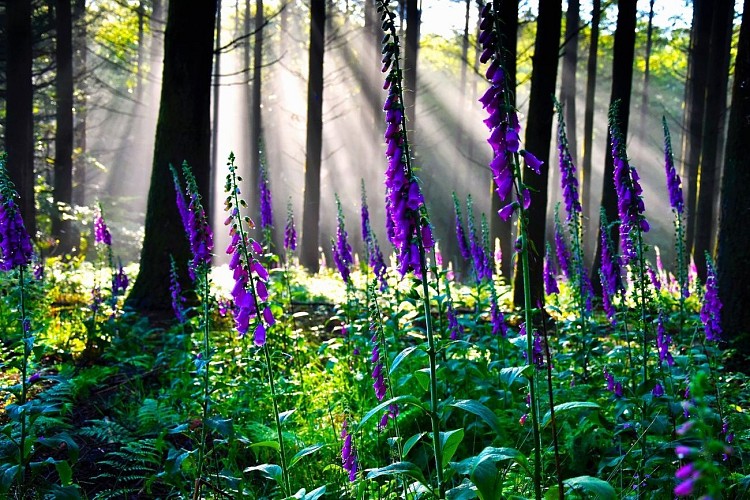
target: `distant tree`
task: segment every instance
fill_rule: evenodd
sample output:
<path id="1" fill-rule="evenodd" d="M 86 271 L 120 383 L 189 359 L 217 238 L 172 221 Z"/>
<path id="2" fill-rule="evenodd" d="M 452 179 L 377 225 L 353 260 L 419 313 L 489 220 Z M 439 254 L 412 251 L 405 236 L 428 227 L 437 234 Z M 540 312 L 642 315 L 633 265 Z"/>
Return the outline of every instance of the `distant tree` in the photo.
<path id="1" fill-rule="evenodd" d="M 650 0 L 649 5 L 649 11 L 647 29 L 647 36 L 646 49 L 644 57 L 644 70 L 642 90 L 641 100 L 639 136 L 643 141 L 649 129 L 646 125 L 648 110 L 650 74 L 650 64 L 653 42 L 653 28 L 654 6 L 654 0 Z"/>
<path id="2" fill-rule="evenodd" d="M 406 18 L 406 24 L 405 45 L 403 67 L 405 92 L 404 93 L 404 105 L 406 112 L 411 121 L 407 124 L 407 132 L 410 143 L 413 146 L 412 151 L 418 153 L 418 144 L 415 139 L 416 121 L 416 110 L 418 75 L 418 63 L 421 17 L 421 10 L 419 6 L 418 0 L 405 0 Z"/>
<path id="3" fill-rule="evenodd" d="M 509 99 L 511 104 L 515 106 L 517 46 L 519 4 L 518 0 L 493 0 L 495 11 L 499 13 L 500 31 L 499 30 L 501 57 L 506 73 L 506 84 L 510 90 Z M 498 211 L 504 206 L 496 192 L 493 180 L 490 180 L 491 211 L 490 224 L 490 234 L 492 241 L 498 238 L 503 258 L 501 267 L 502 273 L 510 283 L 512 279 L 513 267 L 512 263 L 513 245 L 513 220 L 505 221 L 497 216 Z"/>
<path id="4" fill-rule="evenodd" d="M 87 83 L 87 37 L 86 0 L 75 0 L 73 7 L 73 61 L 74 83 L 77 90 L 74 94 L 74 140 L 72 201 L 77 205 L 84 205 L 86 201 L 86 173 L 87 133 L 88 95 L 89 91 Z"/>
<path id="5" fill-rule="evenodd" d="M 718 194 L 716 189 L 720 170 L 718 161 L 723 144 L 724 134 L 722 116 L 725 112 L 727 101 L 727 93 L 734 4 L 734 0 L 715 0 L 712 4 L 712 15 L 709 57 L 705 67 L 707 73 L 702 145 L 699 172 L 699 188 L 696 213 L 695 236 L 693 246 L 694 255 L 699 277 L 705 281 L 706 275 L 705 251 L 713 254 L 715 223 L 715 204 Z"/>
<path id="6" fill-rule="evenodd" d="M 528 223 L 530 252 L 531 297 L 534 304 L 544 300 L 543 277 L 543 255 L 546 221 L 550 148 L 554 111 L 553 102 L 557 73 L 562 14 L 561 0 L 540 1 L 537 22 L 537 28 L 532 66 L 531 87 L 525 139 L 525 147 L 544 162 L 539 176 L 524 167 L 523 181 L 531 190 L 531 204 L 527 212 L 529 219 Z M 514 279 L 514 304 L 523 304 L 523 273 L 516 273 Z"/>
<path id="7" fill-rule="evenodd" d="M 722 326 L 727 338 L 746 358 L 750 359 L 750 271 L 750 232 L 747 227 L 750 216 L 750 149 L 746 146 L 750 133 L 750 49 L 750 0 L 745 0 L 736 59 L 721 190 L 721 204 L 719 221 L 717 266 L 719 293 L 723 306 L 721 313 Z"/>
<path id="8" fill-rule="evenodd" d="M 165 38 L 161 96 L 150 187 L 148 197 L 144 240 L 141 254 L 139 274 L 127 299 L 127 305 L 143 312 L 158 314 L 169 314 L 171 303 L 169 287 L 170 254 L 180 263 L 186 263 L 190 258 L 187 240 L 175 202 L 173 181 L 169 169 L 170 163 L 178 168 L 185 160 L 191 165 L 206 208 L 211 207 L 210 178 L 210 97 L 214 30 L 217 0 L 202 0 L 190 2 L 169 1 Z"/>
<path id="9" fill-rule="evenodd" d="M 57 0 L 55 6 L 56 30 L 57 34 L 56 47 L 56 76 L 55 80 L 56 96 L 56 120 L 53 195 L 54 206 L 52 216 L 52 236 L 59 242 L 53 252 L 58 255 L 70 254 L 77 246 L 77 233 L 74 229 L 68 212 L 72 205 L 73 183 L 73 62 L 72 35 L 72 11 L 71 0 Z"/>
<path id="10" fill-rule="evenodd" d="M 594 110 L 595 102 L 597 67 L 599 27 L 601 12 L 601 0 L 593 0 L 592 5 L 591 31 L 587 67 L 584 119 L 584 129 L 581 176 L 582 192 L 582 207 L 590 216 L 593 212 L 588 210 L 592 208 L 591 197 L 591 186 Z M 589 255 L 594 240 L 589 236 L 585 241 L 586 250 L 585 255 Z"/>
<path id="11" fill-rule="evenodd" d="M 580 26 L 580 0 L 569 0 L 566 13 L 565 32 L 563 46 L 563 62 L 561 80 L 560 101 L 564 108 L 564 115 L 566 126 L 569 150 L 572 159 L 575 165 L 578 158 L 577 151 L 576 114 L 577 82 L 578 45 Z"/>
<path id="12" fill-rule="evenodd" d="M 618 12 L 613 53 L 613 68 L 610 104 L 620 101 L 618 121 L 622 136 L 627 139 L 632 82 L 635 40 L 636 14 L 636 0 L 618 0 Z M 618 219 L 617 196 L 614 184 L 614 165 L 611 153 L 611 135 L 608 130 L 605 148 L 605 163 L 602 190 L 601 205 L 604 209 L 607 220 L 613 220 Z M 601 285 L 598 274 L 601 263 L 601 233 L 603 229 L 600 224 L 596 242 L 596 249 L 591 280 L 595 292 L 601 293 Z M 619 245 L 619 239 L 614 245 Z"/>
<path id="13" fill-rule="evenodd" d="M 326 0 L 311 0 L 310 13 L 311 17 L 308 86 L 306 154 L 304 195 L 303 204 L 303 226 L 300 253 L 300 263 L 312 272 L 317 272 L 319 268 L 318 254 L 319 238 L 320 198 L 320 180 L 322 145 L 323 70 L 326 10 Z"/>
<path id="14" fill-rule="evenodd" d="M 705 110 L 705 96 L 708 76 L 705 70 L 709 56 L 711 27 L 713 4 L 712 0 L 693 0 L 693 17 L 688 68 L 684 123 L 686 128 L 683 137 L 682 151 L 683 165 L 683 182 L 686 187 L 686 243 L 689 251 L 692 251 L 696 228 L 697 198 L 698 177 L 703 137 L 702 132 Z"/>
<path id="15" fill-rule="evenodd" d="M 6 3 L 5 10 L 7 40 L 12 50 L 7 50 L 7 88 L 5 140 L 5 147 L 8 154 L 7 167 L 10 178 L 20 196 L 19 202 L 25 226 L 32 238 L 36 238 L 36 214 L 34 194 L 34 132 L 32 70 L 32 26 L 31 21 L 32 7 L 30 1 L 11 1 Z"/>
<path id="16" fill-rule="evenodd" d="M 261 114 L 263 50 L 264 38 L 264 7 L 263 0 L 256 0 L 254 44 L 253 51 L 251 119 L 250 127 L 251 131 L 250 150 L 250 181 L 251 191 L 256 192 L 260 178 L 261 146 L 263 142 L 263 134 Z M 259 198 L 255 196 L 256 202 L 253 207 L 259 207 Z"/>

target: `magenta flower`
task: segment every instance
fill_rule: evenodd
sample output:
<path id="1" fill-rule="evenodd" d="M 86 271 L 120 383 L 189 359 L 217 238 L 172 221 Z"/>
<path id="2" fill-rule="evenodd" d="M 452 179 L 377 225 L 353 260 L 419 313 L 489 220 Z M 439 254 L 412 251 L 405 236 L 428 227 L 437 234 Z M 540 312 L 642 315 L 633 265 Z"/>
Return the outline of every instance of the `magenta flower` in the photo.
<path id="1" fill-rule="evenodd" d="M 262 161 L 259 166 L 259 187 L 260 223 L 261 229 L 269 229 L 273 227 L 273 220 L 272 203 L 270 187 L 266 169 Z"/>
<path id="2" fill-rule="evenodd" d="M 120 261 L 117 271 L 113 274 L 112 279 L 112 295 L 115 297 L 123 294 L 127 288 L 129 284 L 129 279 L 125 273 L 121 262 Z"/>
<path id="3" fill-rule="evenodd" d="M 187 209 L 181 204 L 186 200 L 179 193 L 177 197 L 177 205 L 183 219 L 183 224 L 186 230 L 193 258 L 189 267 L 190 279 L 195 279 L 196 270 L 209 267 L 211 262 L 211 253 L 213 249 L 213 234 L 207 219 L 198 189 L 197 183 L 188 164 L 184 162 L 181 168 L 186 181 Z M 175 183 L 175 189 L 179 192 L 181 188 L 176 170 L 170 165 Z"/>
<path id="4" fill-rule="evenodd" d="M 347 240 L 348 236 L 345 227 L 344 217 L 339 197 L 336 193 L 335 197 L 337 209 L 337 237 L 335 241 L 332 240 L 332 255 L 335 263 L 341 275 L 344 282 L 350 284 L 350 269 L 353 263 L 352 249 Z"/>
<path id="5" fill-rule="evenodd" d="M 669 350 L 672 338 L 667 334 L 664 322 L 664 313 L 660 311 L 657 320 L 657 348 L 660 362 L 666 361 L 668 366 L 673 366 L 674 362 L 673 357 Z"/>
<path id="6" fill-rule="evenodd" d="M 672 208 L 677 214 L 682 215 L 684 208 L 683 195 L 681 185 L 681 179 L 674 166 L 673 153 L 671 143 L 671 139 L 665 116 L 662 118 L 664 136 L 665 166 L 667 185 L 669 196 L 670 204 Z"/>
<path id="7" fill-rule="evenodd" d="M 707 278 L 705 285 L 705 292 L 700 312 L 701 321 L 704 326 L 704 330 L 707 340 L 712 341 L 719 341 L 722 331 L 720 324 L 720 311 L 722 307 L 718 291 L 718 280 L 714 266 L 710 256 L 706 251 Z"/>
<path id="8" fill-rule="evenodd" d="M 580 216 L 582 209 L 580 202 L 578 190 L 579 184 L 577 178 L 575 165 L 574 165 L 570 154 L 562 108 L 559 103 L 555 102 L 558 114 L 558 139 L 559 167 L 561 175 L 561 184 L 567 217 L 567 221 L 571 221 L 575 215 Z"/>
<path id="9" fill-rule="evenodd" d="M 9 271 L 15 268 L 24 267 L 30 264 L 33 254 L 33 248 L 30 237 L 25 228 L 21 214 L 15 200 L 18 196 L 6 170 L 6 155 L 2 154 L 0 158 L 0 270 Z"/>
<path id="10" fill-rule="evenodd" d="M 350 482 L 355 482 L 358 468 L 356 451 L 352 442 L 352 435 L 348 433 L 347 422 L 345 420 L 342 426 L 341 436 L 344 441 L 341 453 L 343 468 L 347 471 Z"/>
<path id="11" fill-rule="evenodd" d="M 499 306 L 497 296 L 494 289 L 494 285 L 491 285 L 490 302 L 491 309 L 490 312 L 490 316 L 492 328 L 492 335 L 495 336 L 499 334 L 504 338 L 507 334 L 507 325 L 503 314 Z"/>
<path id="12" fill-rule="evenodd" d="M 552 263 L 551 248 L 548 242 L 546 246 L 543 268 L 543 272 L 545 291 L 546 295 L 557 294 L 560 292 L 555 276 L 556 272 L 553 261 Z"/>
<path id="13" fill-rule="evenodd" d="M 449 336 L 451 340 L 458 340 L 461 336 L 461 328 L 459 324 L 458 319 L 457 313 L 452 300 L 446 300 L 446 314 L 448 326 L 448 330 Z"/>
<path id="14" fill-rule="evenodd" d="M 111 234 L 105 221 L 102 213 L 101 206 L 98 206 L 96 212 L 94 220 L 95 243 L 99 244 L 103 244 L 110 247 L 112 243 Z"/>
<path id="15" fill-rule="evenodd" d="M 291 198 L 288 203 L 287 212 L 287 218 L 285 227 L 284 240 L 284 249 L 291 251 L 295 251 L 297 247 L 297 237 L 292 208 Z"/>

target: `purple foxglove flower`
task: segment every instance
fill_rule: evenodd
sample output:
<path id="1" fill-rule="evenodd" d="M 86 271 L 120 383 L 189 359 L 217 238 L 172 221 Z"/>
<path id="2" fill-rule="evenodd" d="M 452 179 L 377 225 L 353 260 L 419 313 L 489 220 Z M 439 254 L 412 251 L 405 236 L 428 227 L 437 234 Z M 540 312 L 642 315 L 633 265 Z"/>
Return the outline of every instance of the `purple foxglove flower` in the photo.
<path id="1" fill-rule="evenodd" d="M 582 210 L 579 198 L 578 189 L 579 185 L 576 174 L 576 169 L 573 163 L 569 150 L 565 124 L 561 105 L 555 100 L 555 105 L 558 117 L 558 139 L 559 167 L 561 175 L 561 187 L 563 194 L 567 216 L 566 220 L 570 222 L 575 215 L 580 215 Z"/>
<path id="2" fill-rule="evenodd" d="M 657 320 L 657 348 L 660 362 L 666 361 L 668 366 L 672 366 L 674 363 L 673 357 L 669 351 L 669 349 L 671 342 L 671 337 L 666 332 L 664 321 L 665 320 L 663 312 L 660 311 Z"/>
<path id="3" fill-rule="evenodd" d="M 16 268 L 27 266 L 32 261 L 33 249 L 30 237 L 26 231 L 20 211 L 15 201 L 18 196 L 6 170 L 6 157 L 4 153 L 0 158 L 0 270 L 7 271 Z"/>
<path id="4" fill-rule="evenodd" d="M 455 227 L 459 251 L 464 260 L 469 260 L 471 253 L 467 241 L 466 232 L 464 228 L 459 201 L 454 191 L 452 194 L 453 198 L 455 215 Z"/>
<path id="5" fill-rule="evenodd" d="M 720 311 L 722 307 L 718 291 L 718 280 L 714 266 L 709 254 L 706 251 L 706 256 L 707 276 L 705 286 L 705 292 L 700 312 L 700 319 L 704 326 L 705 335 L 707 340 L 712 341 L 719 341 L 722 331 L 720 324 Z"/>
<path id="6" fill-rule="evenodd" d="M 360 211 L 361 219 L 361 231 L 362 241 L 366 243 L 369 240 L 371 232 L 369 209 L 367 203 L 364 179 L 361 179 L 361 213 Z"/>
<path id="7" fill-rule="evenodd" d="M 678 497 L 685 496 L 689 496 L 693 494 L 695 479 L 689 479 L 678 484 L 674 489 L 674 495 Z"/>
<path id="8" fill-rule="evenodd" d="M 653 398 L 654 397 L 660 397 L 664 395 L 664 388 L 658 381 L 652 391 Z"/>
<path id="9" fill-rule="evenodd" d="M 681 180 L 674 166 L 673 153 L 671 143 L 671 139 L 665 116 L 662 119 L 664 134 L 665 168 L 670 205 L 675 212 L 680 216 L 683 212 L 684 208 L 683 195 L 681 187 Z"/>
<path id="10" fill-rule="evenodd" d="M 352 442 L 352 436 L 349 434 L 346 420 L 342 426 L 341 437 L 343 438 L 344 442 L 341 453 L 343 468 L 347 471 L 350 482 L 354 482 L 356 480 L 357 468 L 357 455 Z"/>
<path id="11" fill-rule="evenodd" d="M 502 220 L 507 222 L 519 206 L 518 202 L 513 202 L 501 208 L 498 212 L 498 215 Z"/>
<path id="12" fill-rule="evenodd" d="M 490 301 L 491 309 L 490 313 L 492 328 L 492 335 L 495 336 L 499 334 L 504 338 L 507 336 L 507 325 L 503 314 L 499 306 L 496 293 L 494 293 L 494 286 L 491 287 Z"/>
<path id="13" fill-rule="evenodd" d="M 170 290 L 172 302 L 172 307 L 175 314 L 175 317 L 180 324 L 184 324 L 187 320 L 186 312 L 184 306 L 185 299 L 182 295 L 180 284 L 179 284 L 177 267 L 173 257 L 170 254 Z"/>
<path id="14" fill-rule="evenodd" d="M 661 282 L 654 268 L 650 263 L 646 263 L 645 267 L 650 280 L 656 290 L 659 291 L 661 290 Z"/>
<path id="15" fill-rule="evenodd" d="M 196 181 L 189 164 L 185 161 L 181 167 L 186 181 L 187 208 L 185 213 L 180 205 L 181 196 L 177 196 L 179 209 L 183 218 L 183 223 L 186 229 L 191 251 L 193 258 L 189 270 L 191 278 L 195 279 L 197 270 L 202 267 L 207 268 L 211 262 L 211 253 L 213 249 L 213 234 L 204 210 Z M 175 169 L 172 168 L 176 191 L 180 189 L 179 179 Z"/>
<path id="16" fill-rule="evenodd" d="M 617 107 L 615 103 L 610 110 L 609 122 L 611 138 L 611 149 L 614 165 L 614 180 L 618 201 L 618 211 L 620 222 L 620 238 L 623 256 L 626 261 L 636 256 L 635 242 L 631 233 L 636 230 L 646 232 L 650 229 L 644 214 L 645 208 L 642 197 L 642 189 L 639 183 L 639 177 L 635 168 L 628 161 L 625 145 L 616 121 Z"/>
<path id="17" fill-rule="evenodd" d="M 693 463 L 687 463 L 679 468 L 675 473 L 675 478 L 683 480 L 695 475 L 697 471 L 698 472 Z"/>
<path id="18" fill-rule="evenodd" d="M 119 263 L 118 271 L 114 273 L 112 277 L 112 292 L 113 296 L 118 296 L 124 293 L 127 288 L 129 284 L 129 280 L 127 276 L 124 271 L 123 267 L 121 263 Z"/>
<path id="19" fill-rule="evenodd" d="M 335 197 L 337 209 L 337 237 L 336 242 L 332 241 L 332 256 L 345 284 L 350 282 L 350 269 L 353 262 L 352 250 L 347 240 L 347 233 L 345 229 L 344 217 L 340 200 L 336 193 Z"/>
<path id="20" fill-rule="evenodd" d="M 297 247 L 297 237 L 292 208 L 291 198 L 288 203 L 287 212 L 287 218 L 285 227 L 284 240 L 284 248 L 289 251 L 295 251 Z"/>
<path id="21" fill-rule="evenodd" d="M 526 162 L 527 166 L 533 170 L 537 174 L 541 174 L 541 166 L 545 163 L 534 156 L 534 155 L 526 150 L 521 150 L 520 153 Z"/>
<path id="22" fill-rule="evenodd" d="M 543 267 L 543 271 L 545 291 L 546 295 L 556 294 L 560 293 L 555 276 L 556 274 L 551 255 L 551 248 L 548 242 L 546 245 L 545 257 Z"/>
<path id="23" fill-rule="evenodd" d="M 607 390 L 611 392 L 614 392 L 615 388 L 615 380 L 613 376 L 605 369 L 604 374 L 605 380 L 607 384 Z"/>
<path id="24" fill-rule="evenodd" d="M 266 169 L 262 161 L 259 166 L 259 187 L 260 223 L 261 229 L 268 229 L 273 227 L 273 220 L 272 201 L 270 187 Z"/>
<path id="25" fill-rule="evenodd" d="M 99 244 L 103 244 L 110 247 L 112 243 L 111 234 L 105 221 L 102 214 L 101 205 L 97 209 L 96 214 L 94 220 L 95 243 Z"/>
<path id="26" fill-rule="evenodd" d="M 566 277 L 567 279 L 571 279 L 571 274 L 570 265 L 571 257 L 559 219 L 555 219 L 554 235 L 554 239 L 559 273 Z"/>
<path id="27" fill-rule="evenodd" d="M 451 340 L 458 340 L 461 336 L 461 328 L 458 321 L 457 313 L 453 304 L 453 300 L 447 300 L 446 305 L 446 312 L 448 327 L 449 336 Z"/>

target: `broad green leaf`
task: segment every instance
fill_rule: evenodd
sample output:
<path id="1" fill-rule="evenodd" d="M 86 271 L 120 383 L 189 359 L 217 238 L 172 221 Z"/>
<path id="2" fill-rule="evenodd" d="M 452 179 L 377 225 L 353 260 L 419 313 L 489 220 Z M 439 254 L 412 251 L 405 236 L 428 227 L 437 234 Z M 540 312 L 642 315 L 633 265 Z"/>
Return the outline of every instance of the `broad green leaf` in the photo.
<path id="1" fill-rule="evenodd" d="M 446 500 L 471 500 L 477 498 L 477 493 L 474 486 L 470 480 L 464 478 L 464 481 L 456 487 L 451 489 L 446 492 Z"/>
<path id="2" fill-rule="evenodd" d="M 500 369 L 500 381 L 509 387 L 520 377 L 524 375 L 524 372 L 529 369 L 530 365 L 527 365 L 519 367 L 508 367 Z"/>
<path id="3" fill-rule="evenodd" d="M 280 448 L 278 441 L 270 440 L 266 441 L 262 441 L 250 444 L 249 447 L 254 451 L 259 448 L 271 448 L 278 452 Z"/>
<path id="4" fill-rule="evenodd" d="M 601 407 L 597 404 L 592 402 L 581 401 L 577 402 L 572 402 L 562 403 L 554 407 L 556 417 L 565 412 L 575 409 L 582 409 L 586 408 L 591 409 L 597 409 Z M 542 420 L 541 424 L 543 427 L 549 424 L 551 417 L 551 412 L 547 411 Z"/>
<path id="5" fill-rule="evenodd" d="M 464 410 L 473 414 L 485 421 L 496 434 L 500 434 L 500 424 L 496 415 L 487 407 L 481 403 L 475 400 L 461 400 L 451 403 L 450 405 Z"/>
<path id="6" fill-rule="evenodd" d="M 429 368 L 424 368 L 413 372 L 413 376 L 414 375 L 421 388 L 425 391 L 429 390 L 430 384 L 430 375 Z"/>
<path id="7" fill-rule="evenodd" d="M 234 438 L 234 429 L 232 419 L 223 419 L 216 417 L 212 417 L 206 420 L 208 428 L 214 430 L 224 437 L 230 439 Z"/>
<path id="8" fill-rule="evenodd" d="M 614 488 L 607 482 L 598 478 L 587 476 L 578 476 L 578 477 L 567 479 L 562 482 L 567 486 L 575 490 L 582 490 L 598 500 L 614 500 L 616 496 Z"/>
<path id="9" fill-rule="evenodd" d="M 303 500 L 316 500 L 322 496 L 326 491 L 326 485 L 319 487 L 312 491 L 307 493 L 305 488 L 301 488 L 292 498 Z"/>
<path id="10" fill-rule="evenodd" d="M 283 425 L 288 418 L 294 413 L 296 412 L 296 409 L 292 409 L 279 413 L 279 420 L 282 425 Z"/>
<path id="11" fill-rule="evenodd" d="M 295 454 L 291 459 L 289 463 L 289 470 L 300 460 L 304 457 L 313 453 L 317 451 L 325 446 L 324 444 L 317 444 L 304 448 Z"/>
<path id="12" fill-rule="evenodd" d="M 488 454 L 483 457 L 479 457 L 470 475 L 472 482 L 476 485 L 479 498 L 482 500 L 500 500 L 502 497 L 501 493 L 502 479 L 493 459 Z"/>
<path id="13" fill-rule="evenodd" d="M 367 479 L 372 479 L 383 476 L 397 476 L 402 475 L 410 477 L 423 485 L 427 486 L 423 473 L 416 465 L 410 462 L 397 462 L 387 466 L 370 470 L 367 475 Z"/>
<path id="14" fill-rule="evenodd" d="M 445 467 L 450 461 L 464 437 L 464 429 L 458 429 L 446 432 L 440 432 L 440 437 L 442 456 L 442 466 Z"/>
<path id="15" fill-rule="evenodd" d="M 244 471 L 245 473 L 249 472 L 258 471 L 266 478 L 275 480 L 277 483 L 282 484 L 282 470 L 280 466 L 273 464 L 262 464 L 260 465 L 246 468 Z"/>
<path id="16" fill-rule="evenodd" d="M 408 452 L 418 443 L 418 441 L 427 433 L 423 432 L 414 435 L 408 439 L 404 445 L 403 450 L 403 457 L 407 456 Z"/>
<path id="17" fill-rule="evenodd" d="M 381 403 L 369 411 L 358 423 L 356 429 L 358 432 L 363 427 L 365 423 L 375 415 L 392 404 L 410 404 L 418 407 L 427 413 L 428 411 L 424 404 L 417 398 L 411 395 L 402 395 L 387 400 Z"/>
<path id="18" fill-rule="evenodd" d="M 396 356 L 391 364 L 389 371 L 389 375 L 393 375 L 398 366 L 411 354 L 415 351 L 419 349 L 419 346 L 409 346 L 404 349 Z"/>
<path id="19" fill-rule="evenodd" d="M 20 470 L 20 465 L 11 465 L 5 464 L 0 470 L 2 476 L 0 479 L 0 486 L 2 487 L 2 491 L 7 491 L 10 487 L 14 481 Z"/>
<path id="20" fill-rule="evenodd" d="M 72 484 L 72 470 L 70 466 L 67 461 L 60 460 L 55 463 L 55 466 L 60 478 L 60 481 L 63 486 L 68 486 Z"/>

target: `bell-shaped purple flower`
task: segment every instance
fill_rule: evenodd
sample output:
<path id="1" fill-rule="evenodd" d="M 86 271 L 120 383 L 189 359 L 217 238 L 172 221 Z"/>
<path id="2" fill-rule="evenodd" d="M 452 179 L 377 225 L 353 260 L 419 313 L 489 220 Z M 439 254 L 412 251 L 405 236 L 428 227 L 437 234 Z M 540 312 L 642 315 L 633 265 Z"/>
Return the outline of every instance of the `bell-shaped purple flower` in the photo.
<path id="1" fill-rule="evenodd" d="M 670 205 L 675 212 L 679 215 L 683 214 L 684 207 L 683 196 L 680 177 L 675 168 L 670 134 L 665 117 L 662 117 L 662 121 L 664 133 L 664 144 L 665 166 L 667 186 L 670 201 Z"/>
<path id="2" fill-rule="evenodd" d="M 705 286 L 705 292 L 700 312 L 700 319 L 704 326 L 704 330 L 707 340 L 712 341 L 719 341 L 722 331 L 720 324 L 720 312 L 722 305 L 718 291 L 718 280 L 714 266 L 709 254 L 706 251 L 706 258 L 707 276 Z"/>
<path id="3" fill-rule="evenodd" d="M 292 208 L 291 198 L 288 203 L 287 212 L 287 216 L 284 235 L 284 248 L 289 251 L 295 251 L 297 247 L 297 237 Z"/>
<path id="4" fill-rule="evenodd" d="M 12 269 L 26 266 L 32 262 L 33 248 L 30 237 L 25 228 L 21 214 L 15 200 L 18 196 L 6 170 L 6 158 L 4 154 L 0 158 L 0 270 L 8 271 Z"/>
<path id="5" fill-rule="evenodd" d="M 270 187 L 266 169 L 262 161 L 259 166 L 259 187 L 260 225 L 261 229 L 269 229 L 273 227 L 273 218 L 272 201 Z"/>
<path id="6" fill-rule="evenodd" d="M 547 295 L 556 294 L 560 292 L 556 279 L 556 273 L 554 263 L 552 259 L 550 246 L 548 242 L 546 245 L 544 262 L 543 267 L 543 272 L 545 292 Z"/>

